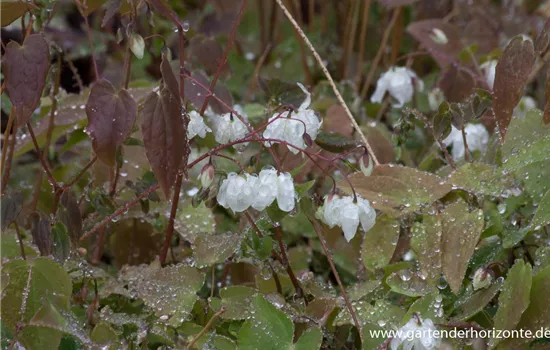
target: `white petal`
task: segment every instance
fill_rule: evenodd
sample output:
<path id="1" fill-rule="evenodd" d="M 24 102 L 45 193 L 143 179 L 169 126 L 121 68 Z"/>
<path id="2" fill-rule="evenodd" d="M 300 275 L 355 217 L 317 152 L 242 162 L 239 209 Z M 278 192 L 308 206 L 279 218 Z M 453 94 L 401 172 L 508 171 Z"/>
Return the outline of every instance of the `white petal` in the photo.
<path id="1" fill-rule="evenodd" d="M 277 179 L 277 200 L 279 208 L 283 211 L 288 212 L 293 211 L 295 204 L 295 192 L 293 180 L 289 173 L 281 173 Z"/>
<path id="2" fill-rule="evenodd" d="M 306 98 L 302 103 L 299 108 L 299 110 L 303 110 L 308 108 L 311 103 L 311 95 L 307 90 L 301 83 L 297 82 L 297 84 L 300 88 L 306 95 Z"/>

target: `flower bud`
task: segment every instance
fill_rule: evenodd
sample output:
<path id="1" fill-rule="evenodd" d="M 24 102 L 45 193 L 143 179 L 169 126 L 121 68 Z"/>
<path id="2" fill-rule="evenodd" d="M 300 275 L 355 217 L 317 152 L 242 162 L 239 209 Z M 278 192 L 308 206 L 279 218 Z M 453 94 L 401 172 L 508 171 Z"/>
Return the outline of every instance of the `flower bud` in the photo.
<path id="1" fill-rule="evenodd" d="M 373 164 L 372 160 L 367 151 L 361 158 L 360 161 L 360 169 L 364 175 L 368 177 L 372 174 L 374 165 Z"/>
<path id="2" fill-rule="evenodd" d="M 214 167 L 210 162 L 203 167 L 199 176 L 202 188 L 208 188 L 212 183 L 214 179 L 215 173 L 215 169 Z"/>
<path id="3" fill-rule="evenodd" d="M 448 39 L 446 35 L 442 30 L 437 28 L 433 28 L 430 37 L 435 43 L 442 45 L 444 45 L 448 43 Z"/>
<path id="4" fill-rule="evenodd" d="M 313 145 L 313 141 L 310 135 L 306 132 L 304 132 L 303 136 L 302 136 L 305 143 L 308 147 L 311 147 Z"/>
<path id="5" fill-rule="evenodd" d="M 487 269 L 483 268 L 479 268 L 475 273 L 473 279 L 473 286 L 474 290 L 482 289 L 487 287 L 492 284 L 493 277 L 491 271 Z"/>

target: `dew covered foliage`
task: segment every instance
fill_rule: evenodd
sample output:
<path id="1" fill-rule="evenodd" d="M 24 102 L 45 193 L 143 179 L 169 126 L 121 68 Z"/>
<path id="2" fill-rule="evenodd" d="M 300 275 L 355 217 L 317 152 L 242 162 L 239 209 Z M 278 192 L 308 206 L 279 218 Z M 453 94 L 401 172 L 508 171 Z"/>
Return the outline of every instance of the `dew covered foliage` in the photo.
<path id="1" fill-rule="evenodd" d="M 2 46 L 1 89 L 1 349 L 295 349 L 547 349 L 550 345 L 550 332 L 529 338 L 454 338 L 425 333 L 420 338 L 374 333 L 379 331 L 490 330 L 535 332 L 550 327 L 550 74 L 550 7 L 547 1 L 355 0 L 38 0 L 24 1 L 8 0 L 1 3 Z"/>

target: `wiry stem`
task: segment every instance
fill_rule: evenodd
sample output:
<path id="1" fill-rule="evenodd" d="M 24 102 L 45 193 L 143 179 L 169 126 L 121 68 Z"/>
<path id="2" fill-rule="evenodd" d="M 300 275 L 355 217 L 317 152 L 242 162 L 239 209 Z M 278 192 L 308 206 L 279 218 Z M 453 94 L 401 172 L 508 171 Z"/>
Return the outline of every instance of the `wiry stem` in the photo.
<path id="1" fill-rule="evenodd" d="M 216 319 L 220 317 L 220 315 L 224 313 L 226 309 L 224 308 L 226 307 L 222 306 L 221 309 L 214 314 L 205 326 L 193 339 L 188 345 L 187 348 L 191 349 L 194 344 L 212 327 L 212 325 Z"/>
<path id="2" fill-rule="evenodd" d="M 183 173 L 179 173 L 176 179 L 172 201 L 171 209 L 164 243 L 161 250 L 159 259 L 162 266 L 165 263 L 168 250 L 169 249 L 174 231 L 174 223 L 178 205 L 180 192 L 183 178 Z"/>
<path id="3" fill-rule="evenodd" d="M 327 247 L 322 234 L 321 233 L 321 229 L 318 222 L 314 218 L 310 217 L 309 219 L 312 224 L 321 244 L 329 263 L 332 271 L 338 284 L 340 291 L 345 301 L 347 308 L 350 313 L 358 332 L 361 332 L 361 327 L 355 311 L 353 307 L 342 283 L 339 275 L 334 264 L 332 257 Z"/>
<path id="4" fill-rule="evenodd" d="M 367 148 L 369 153 L 372 158 L 375 165 L 380 165 L 371 147 L 362 131 L 353 116 L 342 96 L 338 90 L 334 81 L 332 77 L 325 66 L 322 59 L 317 52 L 305 34 L 301 29 L 292 16 L 283 4 L 281 0 L 276 0 L 278 4 L 288 19 L 291 23 L 296 29 L 310 50 L 317 61 L 330 84 L 339 102 L 344 109 L 350 121 L 359 135 L 362 141 Z"/>
<path id="5" fill-rule="evenodd" d="M 27 127 L 36 151 L 38 155 L 38 157 L 42 165 L 42 166 L 48 177 L 48 179 L 54 190 L 57 190 L 58 186 L 58 185 L 50 170 L 48 166 L 45 162 L 41 151 L 37 141 L 31 124 L 30 122 L 31 121 L 27 122 Z"/>

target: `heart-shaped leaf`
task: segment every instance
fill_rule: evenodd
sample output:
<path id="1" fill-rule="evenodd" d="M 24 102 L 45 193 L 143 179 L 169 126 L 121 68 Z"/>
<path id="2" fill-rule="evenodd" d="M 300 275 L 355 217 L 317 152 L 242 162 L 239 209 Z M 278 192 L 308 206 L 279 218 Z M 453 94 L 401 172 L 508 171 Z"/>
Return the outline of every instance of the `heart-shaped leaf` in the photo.
<path id="1" fill-rule="evenodd" d="M 137 112 L 137 104 L 127 90 L 123 89 L 117 91 L 109 81 L 102 79 L 94 84 L 86 105 L 86 112 L 88 119 L 88 125 L 87 129 L 92 140 L 92 146 L 99 159 L 112 168 L 116 161 L 116 152 L 117 148 L 131 132 L 136 120 Z"/>
<path id="2" fill-rule="evenodd" d="M 505 48 L 499 61 L 496 67 L 494 87 L 494 94 L 493 107 L 499 126 L 503 138 L 507 131 L 514 109 L 519 102 L 523 93 L 523 90 L 535 61 L 535 57 L 533 43 L 529 40 L 524 40 L 522 36 L 516 36 Z"/>
<path id="3" fill-rule="evenodd" d="M 45 83 L 50 64 L 49 46 L 41 34 L 32 34 L 25 39 L 22 46 L 13 41 L 9 42 L 2 58 L 2 68 L 6 82 L 6 90 L 16 110 L 17 121 L 16 122 L 17 127 L 22 127 L 28 122 L 39 103 Z"/>
<path id="4" fill-rule="evenodd" d="M 183 124 L 181 98 L 173 92 L 178 90 L 177 82 L 165 56 L 164 55 L 161 65 L 161 70 L 163 74 L 163 82 L 160 93 L 153 92 L 148 95 L 141 111 L 143 140 L 147 157 L 157 180 L 167 197 L 181 167 L 186 164 L 189 151 L 186 132 Z"/>
<path id="5" fill-rule="evenodd" d="M 407 31 L 427 49 L 435 60 L 442 66 L 446 66 L 454 60 L 462 48 L 462 44 L 460 38 L 460 31 L 458 27 L 441 19 L 430 19 L 412 23 L 407 27 Z M 438 36 L 440 40 L 435 39 Z"/>

